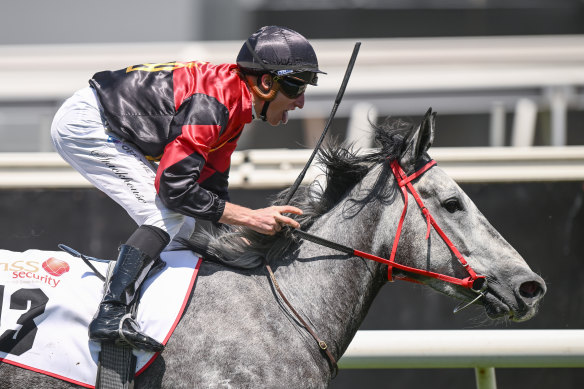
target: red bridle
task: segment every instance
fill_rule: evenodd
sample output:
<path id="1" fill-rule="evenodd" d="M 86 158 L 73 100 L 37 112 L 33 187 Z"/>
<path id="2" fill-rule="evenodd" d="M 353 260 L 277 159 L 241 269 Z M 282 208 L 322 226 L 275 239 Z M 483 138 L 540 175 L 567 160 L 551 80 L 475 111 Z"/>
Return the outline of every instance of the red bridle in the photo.
<path id="1" fill-rule="evenodd" d="M 462 255 L 439 226 L 426 207 L 412 185 L 412 181 L 419 177 L 436 164 L 433 159 L 423 167 L 408 177 L 396 159 L 389 163 L 404 197 L 404 206 L 395 236 L 391 253 L 389 260 L 336 243 L 324 239 L 300 230 L 292 230 L 298 235 L 307 240 L 356 256 L 388 265 L 388 277 L 391 282 L 393 267 L 407 272 L 441 280 L 467 288 L 479 294 L 477 298 L 469 303 L 457 308 L 455 312 L 462 310 L 482 297 L 487 287 L 487 282 L 485 277 L 477 274 L 467 262 Z M 469 274 L 468 278 L 457 278 L 452 276 L 412 267 L 395 262 L 395 258 L 408 206 L 408 189 L 414 197 L 427 221 L 427 227 L 426 240 L 430 234 L 430 228 L 433 227 Z M 419 282 L 407 276 L 401 276 L 397 278 L 413 282 Z"/>
<path id="2" fill-rule="evenodd" d="M 486 280 L 484 276 L 478 276 L 459 251 L 438 225 L 428 209 L 424 205 L 422 200 L 412 185 L 412 181 L 419 177 L 432 167 L 436 165 L 436 161 L 432 160 L 423 167 L 409 176 L 405 172 L 401 167 L 397 160 L 392 160 L 390 164 L 393 173 L 402 192 L 404 199 L 404 206 L 395 236 L 388 266 L 388 279 L 392 280 L 392 269 L 395 268 L 441 280 L 468 288 L 478 292 L 483 291 L 486 287 Z M 397 264 L 395 260 L 396 253 L 403 225 L 407 211 L 408 203 L 408 189 L 413 196 L 427 221 L 427 228 L 426 239 L 429 239 L 431 227 L 433 227 L 454 255 L 469 274 L 469 277 L 462 279 L 442 274 L 420 269 L 413 268 Z M 414 281 L 404 276 L 403 278 L 407 280 Z"/>
<path id="3" fill-rule="evenodd" d="M 395 236 L 389 260 L 330 241 L 311 234 L 298 229 L 292 230 L 296 235 L 320 245 L 335 249 L 350 255 L 372 260 L 384 264 L 388 264 L 388 277 L 391 282 L 393 267 L 409 273 L 417 274 L 432 278 L 437 279 L 469 289 L 477 293 L 477 297 L 470 302 L 462 303 L 454 309 L 454 314 L 468 307 L 485 295 L 487 288 L 487 282 L 485 277 L 477 274 L 467 262 L 462 255 L 438 225 L 424 204 L 412 185 L 412 181 L 419 177 L 436 164 L 433 159 L 419 170 L 408 176 L 401 167 L 396 159 L 389 163 L 391 168 L 404 197 L 404 206 Z M 430 235 L 430 228 L 433 227 L 469 274 L 469 277 L 463 279 L 443 274 L 408 266 L 394 262 L 408 206 L 408 190 L 411 192 L 427 221 L 427 226 L 426 240 Z M 300 320 L 327 355 L 335 371 L 337 362 L 327 348 L 326 343 L 320 340 L 315 333 L 298 314 L 290 304 L 283 294 L 276 281 L 273 273 L 266 261 L 266 266 L 277 291 L 295 315 Z M 415 282 L 420 282 L 407 276 L 399 276 L 400 279 Z"/>

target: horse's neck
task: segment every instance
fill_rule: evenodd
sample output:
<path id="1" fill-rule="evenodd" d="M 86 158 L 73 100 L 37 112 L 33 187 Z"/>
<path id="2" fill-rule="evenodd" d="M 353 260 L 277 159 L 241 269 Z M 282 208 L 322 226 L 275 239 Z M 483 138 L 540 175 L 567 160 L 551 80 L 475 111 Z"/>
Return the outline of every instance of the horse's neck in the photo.
<path id="1" fill-rule="evenodd" d="M 369 260 L 352 257 L 335 250 L 305 241 L 289 260 L 288 265 L 280 267 L 278 271 L 282 286 L 293 302 L 321 336 L 332 342 L 337 353 L 343 352 L 363 320 L 374 298 L 384 282 L 382 266 Z M 335 209 L 322 217 L 310 228 L 309 232 L 329 240 L 363 251 L 373 251 L 374 232 L 377 227 L 380 212 L 378 207 L 366 207 L 354 217 L 346 218 L 347 207 L 340 203 Z"/>

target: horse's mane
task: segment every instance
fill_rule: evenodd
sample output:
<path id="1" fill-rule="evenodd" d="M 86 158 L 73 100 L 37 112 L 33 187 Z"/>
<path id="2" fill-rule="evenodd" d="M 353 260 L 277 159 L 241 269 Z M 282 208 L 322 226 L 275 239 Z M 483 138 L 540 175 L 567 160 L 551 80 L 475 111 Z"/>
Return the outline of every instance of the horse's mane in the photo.
<path id="1" fill-rule="evenodd" d="M 318 160 L 325 173 L 326 185 L 321 185 L 317 180 L 310 185 L 300 186 L 288 204 L 301 208 L 304 215 L 292 215 L 300 224 L 303 230 L 307 229 L 320 217 L 329 211 L 343 199 L 349 191 L 357 185 L 373 167 L 385 161 L 398 158 L 404 150 L 406 138 L 412 127 L 412 123 L 399 119 L 388 118 L 380 125 L 372 125 L 375 136 L 375 143 L 379 147 L 368 153 L 361 153 L 351 145 L 347 146 L 329 144 L 321 149 Z M 270 263 L 273 258 L 278 258 L 297 241 L 288 228 L 273 236 L 263 235 L 245 227 L 221 228 L 213 232 L 204 231 L 195 233 L 189 242 L 193 250 L 199 252 L 203 251 L 209 257 L 231 266 L 242 268 L 252 268 L 262 264 L 262 258 L 266 258 Z M 374 199 L 383 201 L 391 195 L 387 183 L 391 173 L 388 163 L 382 165 L 381 171 L 372 188 L 365 196 L 359 199 L 350 199 L 349 205 L 353 212 Z M 282 205 L 290 187 L 277 195 L 272 205 Z"/>

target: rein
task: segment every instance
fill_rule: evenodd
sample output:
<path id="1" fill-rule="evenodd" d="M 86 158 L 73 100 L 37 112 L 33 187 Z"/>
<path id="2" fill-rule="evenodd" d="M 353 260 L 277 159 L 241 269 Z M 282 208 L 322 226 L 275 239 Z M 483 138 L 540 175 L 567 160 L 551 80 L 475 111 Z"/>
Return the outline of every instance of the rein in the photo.
<path id="1" fill-rule="evenodd" d="M 333 377 L 337 376 L 338 370 L 338 366 L 336 360 L 328 348 L 326 342 L 320 339 L 316 333 L 308 324 L 296 310 L 289 301 L 284 294 L 280 287 L 270 266 L 265 258 L 263 258 L 264 263 L 265 267 L 269 273 L 270 279 L 274 288 L 278 293 L 284 302 L 288 307 L 293 314 L 309 333 L 317 343 L 321 351 L 324 352 L 328 359 L 333 371 Z"/>

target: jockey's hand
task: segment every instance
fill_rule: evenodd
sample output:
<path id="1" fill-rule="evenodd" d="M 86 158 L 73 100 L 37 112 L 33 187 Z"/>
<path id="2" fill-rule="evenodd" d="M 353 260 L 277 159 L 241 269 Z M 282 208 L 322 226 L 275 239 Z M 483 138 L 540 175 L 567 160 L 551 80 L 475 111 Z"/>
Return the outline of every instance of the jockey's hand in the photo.
<path id="1" fill-rule="evenodd" d="M 281 206 L 272 206 L 254 210 L 236 205 L 232 203 L 226 203 L 224 213 L 218 222 L 229 224 L 246 226 L 257 232 L 268 235 L 273 235 L 280 231 L 285 224 L 293 228 L 299 228 L 300 226 L 298 222 L 282 214 L 289 213 L 301 215 L 302 211 L 299 208 L 287 205 Z"/>
<path id="2" fill-rule="evenodd" d="M 253 210 L 252 222 L 247 226 L 258 232 L 269 235 L 273 235 L 281 230 L 284 225 L 287 225 L 293 228 L 299 228 L 300 226 L 298 222 L 289 217 L 283 215 L 283 213 L 291 213 L 301 215 L 302 211 L 296 207 L 290 206 L 271 206 L 271 207 Z"/>

